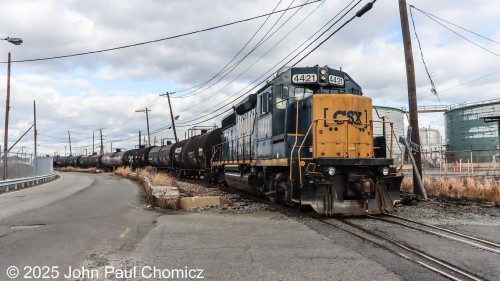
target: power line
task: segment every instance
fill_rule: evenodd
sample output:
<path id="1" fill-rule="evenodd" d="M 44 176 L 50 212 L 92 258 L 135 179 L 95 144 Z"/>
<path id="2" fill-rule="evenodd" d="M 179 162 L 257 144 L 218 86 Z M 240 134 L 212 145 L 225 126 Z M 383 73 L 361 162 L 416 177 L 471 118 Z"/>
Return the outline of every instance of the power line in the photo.
<path id="1" fill-rule="evenodd" d="M 245 89 L 262 78 L 268 73 L 274 70 L 277 66 L 281 64 L 290 56 L 312 38 L 320 31 L 326 26 L 334 20 L 355 1 L 351 1 L 348 5 L 316 32 L 281 60 L 244 88 L 227 98 L 223 103 L 227 101 L 232 97 L 240 93 Z M 296 58 L 299 54 L 303 52 L 323 36 L 326 32 L 332 28 L 361 2 L 360 0 L 337 20 L 311 42 L 291 59 L 282 65 L 286 65 Z M 267 80 L 267 79 L 271 78 L 273 74 L 271 74 L 255 86 L 249 90 L 227 103 L 223 106 L 211 112 L 200 117 L 195 117 L 186 121 L 179 123 L 184 124 L 189 123 L 197 119 L 204 118 L 226 107 L 245 95 Z M 205 121 L 207 121 L 217 117 L 222 114 L 217 115 Z M 345 24 L 332 34 L 332 35 L 339 31 Z M 325 39 L 318 47 L 326 41 Z M 306 55 L 307 57 L 312 51 Z M 350 18 L 349 22 L 352 20 Z"/>
<path id="2" fill-rule="evenodd" d="M 127 45 L 105 49 L 94 51 L 83 52 L 74 54 L 49 57 L 44 58 L 32 59 L 19 60 L 11 61 L 11 63 L 15 63 L 28 62 L 49 60 L 80 56 L 105 52 L 118 50 L 133 47 L 169 40 L 186 36 L 217 29 L 224 27 L 230 26 L 236 24 L 253 20 L 273 14 L 283 12 L 289 10 L 288 8 L 270 13 L 269 13 L 249 18 L 228 23 L 215 26 L 195 31 L 185 33 L 163 38 Z M 289 9 L 291 9 L 295 9 L 321 1 L 322 0 L 315 0 L 311 2 L 299 5 L 293 7 Z M 6 62 L 0 62 L 3 63 L 8 63 Z"/>
<path id="3" fill-rule="evenodd" d="M 230 101 L 223 106 L 211 112 L 200 117 L 196 117 L 179 123 L 179 125 L 190 123 L 198 119 L 204 118 L 214 113 L 223 109 L 237 100 L 250 92 L 266 81 L 267 79 L 271 78 L 273 74 L 271 74 L 259 83 L 249 90 Z M 351 11 L 362 1 L 360 0 L 346 12 L 342 16 L 323 32 L 315 39 L 296 55 L 285 63 L 284 65 L 286 65 L 296 58 L 299 54 L 303 52 L 325 34 L 329 30 L 334 26 Z M 252 82 L 246 87 L 226 99 L 226 101 L 230 98 L 242 92 L 246 88 L 259 80 L 268 73 L 283 62 L 287 58 L 314 36 L 313 34 L 308 40 L 304 41 L 301 45 L 272 67 Z M 353 20 L 357 16 L 355 15 L 349 20 L 331 34 L 327 39 L 335 34 L 347 24 Z M 299 60 L 300 63 L 303 59 L 315 50 L 324 43 L 327 41 L 323 40 L 321 43 Z M 207 121 L 211 120 L 219 116 L 228 111 L 228 110 L 223 112 L 202 121 L 198 121 L 196 124 Z M 369 3 L 362 8 L 357 14 L 363 15 L 365 11 L 360 14 L 361 11 L 366 10 L 367 5 L 375 3 L 376 0 Z M 337 16 L 350 6 L 352 2 L 342 10 L 334 17 L 329 22 L 333 21 Z"/>
<path id="4" fill-rule="evenodd" d="M 186 97 L 200 89 L 212 81 L 221 74 L 230 70 L 226 69 L 248 45 L 255 37 L 258 33 L 264 26 L 270 18 L 272 14 L 271 13 L 254 33 L 251 37 L 231 60 L 216 74 L 211 78 L 208 80 L 188 89 L 187 90 L 189 90 L 194 89 L 196 89 L 185 95 L 177 97 L 177 98 L 182 97 Z M 276 10 L 282 1 L 283 0 L 280 0 L 273 10 L 272 13 Z M 215 83 L 210 86 L 202 91 L 200 93 L 207 90 L 208 89 L 214 85 L 215 85 Z M 186 91 L 186 90 L 180 90 L 176 92 L 181 92 Z"/>
<path id="5" fill-rule="evenodd" d="M 469 39 L 455 31 L 446 26 L 430 16 L 422 12 L 425 15 L 434 21 L 448 30 L 453 33 L 472 44 L 498 57 L 500 57 L 500 54 L 494 52 Z M 410 11 L 411 13 L 411 8 L 413 8 L 419 11 L 421 11 L 410 4 Z"/>
<path id="6" fill-rule="evenodd" d="M 191 124 L 185 126 L 191 126 L 199 124 L 213 119 L 227 112 L 233 108 L 226 109 L 225 111 L 214 116 L 209 117 L 209 116 L 222 109 L 251 91 L 263 83 L 274 74 L 272 74 L 249 90 L 241 95 L 237 97 L 225 105 L 201 117 L 196 118 L 200 121 L 192 123 L 195 120 L 190 120 L 182 122 L 180 123 L 184 124 L 189 123 Z M 300 59 L 297 63 L 301 61 L 310 54 L 318 48 L 355 18 L 360 17 L 370 9 L 377 0 L 372 1 L 367 4 L 357 12 L 355 16 L 354 16 L 333 32 L 324 40 L 317 45 L 313 50 L 309 52 Z M 320 38 L 337 23 L 349 13 L 355 7 L 362 1 L 359 0 L 356 4 L 345 13 L 334 23 L 324 32 L 317 37 L 314 41 L 307 45 L 299 54 L 303 52 Z M 258 78 L 256 79 L 246 87 L 231 96 L 233 96 L 243 91 L 243 90 L 257 81 L 280 64 L 301 46 L 302 46 L 306 41 L 284 58 L 274 66 L 267 71 Z M 113 142 L 118 142 L 132 139 L 137 138 L 137 134 L 132 136 L 113 140 Z M 164 130 L 169 126 L 164 127 L 153 131 L 153 135 Z M 336 18 L 343 11 L 348 8 L 350 4 L 335 16 L 332 20 Z M 285 65 L 289 63 L 299 55 L 295 55 L 293 58 L 288 61 Z M 204 117 L 208 117 L 207 119 L 199 120 Z M 178 127 L 186 127 L 181 125 Z"/>
<path id="7" fill-rule="evenodd" d="M 410 9 L 410 16 L 412 23 L 413 28 L 415 36 L 417 40 L 419 49 L 421 56 L 421 57 L 426 73 L 431 84 L 431 91 L 437 98 L 440 104 L 442 104 L 438 95 L 437 90 L 429 72 L 429 70 L 425 61 L 424 57 L 420 40 L 417 33 L 413 16 L 412 11 L 412 9 Z"/>
<path id="8" fill-rule="evenodd" d="M 487 40 L 495 43 L 500 44 L 500 42 L 496 41 L 478 33 L 477 33 L 465 28 L 446 20 L 427 12 L 410 5 L 410 7 L 416 10 L 429 17 L 432 17 L 440 20 L 456 27 L 463 30 L 473 34 L 477 36 Z"/>
<path id="9" fill-rule="evenodd" d="M 300 8 L 293 14 L 269 36 L 267 36 L 271 30 L 275 27 L 284 14 L 278 19 L 268 31 L 250 51 L 238 61 L 232 65 L 228 71 L 214 83 L 207 88 L 200 92 L 195 94 L 189 95 L 189 94 L 177 97 L 177 98 L 181 98 L 190 97 L 199 94 L 217 84 L 221 81 L 231 73 L 251 54 L 257 49 L 261 46 L 279 30 L 293 17 L 296 15 L 301 8 Z M 215 93 L 219 93 L 247 71 L 254 66 L 256 62 L 242 72 L 224 86 Z M 256 61 L 258 61 L 269 53 L 269 51 L 262 56 Z M 205 101 L 211 97 L 207 97 L 207 98 L 203 100 L 198 103 L 199 104 Z M 277 44 L 271 48 L 271 50 L 275 48 Z M 322 0 L 321 6 L 325 0 Z M 282 42 L 282 38 L 278 43 Z M 311 15 L 309 14 L 306 19 Z M 293 3 L 292 1 L 289 6 Z M 300 22 L 302 23 L 305 19 Z M 287 36 L 291 33 L 289 32 Z"/>

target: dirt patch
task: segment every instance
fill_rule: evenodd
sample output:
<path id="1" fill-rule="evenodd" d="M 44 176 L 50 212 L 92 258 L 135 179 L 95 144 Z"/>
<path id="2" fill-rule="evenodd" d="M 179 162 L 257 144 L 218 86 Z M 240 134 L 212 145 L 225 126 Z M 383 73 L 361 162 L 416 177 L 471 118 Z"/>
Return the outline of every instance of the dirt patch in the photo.
<path id="1" fill-rule="evenodd" d="M 432 197 L 427 201 L 421 201 L 408 206 L 409 205 L 399 205 L 394 209 L 396 210 L 395 214 L 401 216 L 433 224 L 454 225 L 491 225 L 500 226 L 500 207 L 488 204 L 463 200 L 449 200 Z"/>

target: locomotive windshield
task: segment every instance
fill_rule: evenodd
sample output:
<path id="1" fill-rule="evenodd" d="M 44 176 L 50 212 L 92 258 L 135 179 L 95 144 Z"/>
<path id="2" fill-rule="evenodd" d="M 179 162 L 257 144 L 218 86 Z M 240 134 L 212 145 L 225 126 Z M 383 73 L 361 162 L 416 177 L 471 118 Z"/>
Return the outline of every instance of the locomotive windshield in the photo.
<path id="1" fill-rule="evenodd" d="M 304 99 L 310 97 L 314 94 L 346 94 L 344 93 L 351 94 L 360 95 L 360 91 L 359 90 L 354 88 L 348 89 L 332 87 L 320 87 L 316 86 L 300 87 L 296 87 L 298 86 L 294 87 L 293 95 L 297 97 L 299 100 Z"/>

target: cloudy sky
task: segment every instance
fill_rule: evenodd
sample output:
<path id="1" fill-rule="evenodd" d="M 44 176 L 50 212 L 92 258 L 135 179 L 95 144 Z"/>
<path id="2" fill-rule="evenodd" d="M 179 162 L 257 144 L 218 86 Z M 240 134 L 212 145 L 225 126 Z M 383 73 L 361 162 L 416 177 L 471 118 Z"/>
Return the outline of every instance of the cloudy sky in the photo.
<path id="1" fill-rule="evenodd" d="M 21 37 L 25 42 L 18 47 L 5 41 L 0 41 L 0 93 L 5 101 L 8 51 L 12 53 L 11 80 L 11 106 L 9 128 L 9 145 L 13 144 L 33 123 L 33 100 L 37 105 L 39 154 L 69 153 L 68 130 L 71 136 L 73 154 L 92 152 L 93 133 L 98 147 L 99 129 L 103 130 L 104 148 L 133 148 L 138 142 L 138 132 L 146 133 L 146 113 L 134 111 L 148 108 L 151 142 L 173 137 L 167 98 L 159 95 L 171 91 L 171 100 L 179 136 L 182 140 L 192 124 L 207 126 L 218 124 L 225 111 L 249 91 L 290 60 L 293 64 L 348 19 L 368 1 L 363 0 L 336 25 L 308 49 L 300 53 L 306 45 L 315 39 L 314 34 L 325 30 L 324 26 L 345 8 L 355 6 L 356 1 L 325 0 L 283 11 L 313 1 L 269 0 L 232 1 L 228 0 L 175 0 L 113 1 L 5 0 L 0 2 L 0 37 Z M 461 1 L 408 0 L 408 4 L 428 13 L 429 17 L 415 9 L 411 9 L 424 58 L 432 80 L 436 87 L 437 95 L 431 93 L 431 85 L 423 64 L 414 31 L 411 26 L 416 73 L 418 105 L 446 105 L 499 98 L 500 63 L 499 4 L 494 1 Z M 324 65 L 343 69 L 362 86 L 365 95 L 372 97 L 375 105 L 407 107 L 406 79 L 398 1 L 376 1 L 372 10 L 348 24 L 299 64 L 303 66 Z M 443 128 L 442 114 L 419 114 L 420 127 Z M 12 151 L 33 151 L 33 135 L 31 130 Z M 181 35 L 267 14 L 274 11 L 283 12 L 189 35 Z M 50 58 L 98 51 L 113 50 L 55 59 Z M 0 111 L 5 113 L 5 103 L 1 102 Z M 135 45 L 127 48 L 114 48 Z"/>

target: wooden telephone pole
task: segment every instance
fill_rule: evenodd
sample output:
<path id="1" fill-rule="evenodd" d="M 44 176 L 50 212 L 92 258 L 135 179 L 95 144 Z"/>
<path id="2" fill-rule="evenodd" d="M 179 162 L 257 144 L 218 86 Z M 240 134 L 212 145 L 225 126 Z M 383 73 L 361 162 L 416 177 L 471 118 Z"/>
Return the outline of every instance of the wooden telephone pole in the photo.
<path id="1" fill-rule="evenodd" d="M 175 142 L 178 142 L 177 133 L 176 135 L 175 121 L 178 117 L 178 116 L 174 118 L 174 117 L 171 105 L 170 99 L 169 92 L 168 92 L 164 94 L 160 94 L 160 96 L 167 96 L 168 101 L 169 105 L 170 112 L 172 124 L 174 134 Z"/>
<path id="2" fill-rule="evenodd" d="M 409 123 L 412 128 L 411 141 L 419 145 L 420 145 L 417 104 L 416 93 L 416 88 L 415 73 L 412 49 L 409 27 L 406 0 L 399 0 L 399 4 L 400 16 L 403 39 L 406 69 L 409 109 Z M 414 156 L 417 173 L 413 172 L 413 185 L 414 187 L 418 186 L 418 182 L 417 178 L 422 174 L 422 161 L 420 152 L 417 152 L 415 156 Z"/>
<path id="3" fill-rule="evenodd" d="M 135 112 L 145 112 L 146 114 L 147 127 L 148 141 L 148 146 L 151 146 L 150 138 L 149 121 L 148 112 L 152 111 L 146 107 L 145 109 L 136 110 Z"/>

